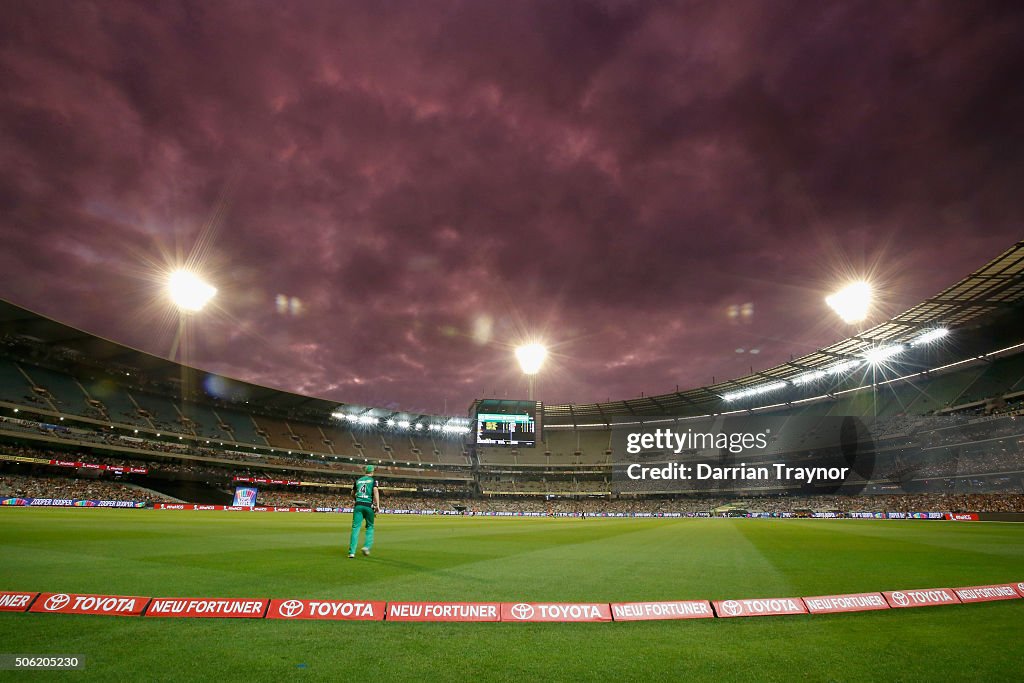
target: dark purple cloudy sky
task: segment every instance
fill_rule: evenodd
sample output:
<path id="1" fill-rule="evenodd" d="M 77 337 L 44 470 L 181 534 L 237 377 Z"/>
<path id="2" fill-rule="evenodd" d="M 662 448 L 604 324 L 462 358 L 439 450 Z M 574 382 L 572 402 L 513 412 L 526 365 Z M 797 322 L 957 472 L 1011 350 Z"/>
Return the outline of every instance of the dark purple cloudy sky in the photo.
<path id="1" fill-rule="evenodd" d="M 845 335 L 821 299 L 842 276 L 871 270 L 884 292 L 879 315 L 894 313 L 954 282 L 1024 236 L 1024 4 L 1017 2 L 586 2 L 566 0 L 436 2 L 14 2 L 0 4 L 0 296 L 68 323 L 160 355 L 171 354 L 177 329 L 153 282 L 154 271 L 190 254 L 220 290 L 215 306 L 190 322 L 181 350 L 191 364 L 258 383 L 349 402 L 458 413 L 476 396 L 526 394 L 509 348 L 524 336 L 541 335 L 555 350 L 537 392 L 547 402 L 586 402 L 664 392 L 767 367 Z"/>

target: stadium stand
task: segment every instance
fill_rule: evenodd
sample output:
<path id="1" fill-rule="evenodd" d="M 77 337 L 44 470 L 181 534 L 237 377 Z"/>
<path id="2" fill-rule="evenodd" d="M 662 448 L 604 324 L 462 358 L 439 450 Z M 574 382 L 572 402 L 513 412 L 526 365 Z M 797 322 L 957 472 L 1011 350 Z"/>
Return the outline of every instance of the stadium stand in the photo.
<path id="1" fill-rule="evenodd" d="M 453 440 L 432 440 L 439 463 L 445 465 L 467 466 L 471 464 L 464 445 L 461 441 Z"/>
<path id="2" fill-rule="evenodd" d="M 256 433 L 264 438 L 270 446 L 281 449 L 290 450 L 302 450 L 301 440 L 291 429 L 286 421 L 260 415 L 253 415 L 252 418 L 256 425 Z"/>
<path id="3" fill-rule="evenodd" d="M 180 417 L 184 419 L 187 426 L 196 436 L 219 440 L 230 438 L 231 434 L 220 427 L 221 421 L 210 407 L 191 402 L 182 402 L 179 407 Z"/>
<path id="4" fill-rule="evenodd" d="M 0 433 L 23 442 L 53 444 L 56 449 L 82 448 L 96 457 L 124 457 L 185 473 L 293 473 L 304 478 L 351 476 L 365 460 L 380 463 L 390 476 L 407 481 L 455 479 L 472 482 L 469 493 L 530 499 L 564 495 L 632 495 L 636 492 L 612 481 L 611 446 L 616 425 L 653 417 L 743 416 L 757 425 L 760 419 L 786 425 L 799 421 L 812 426 L 796 433 L 783 430 L 760 459 L 783 456 L 796 460 L 820 458 L 826 440 L 813 421 L 836 416 L 870 416 L 878 450 L 873 470 L 857 486 L 917 495 L 925 489 L 942 494 L 1021 490 L 1022 453 L 1013 442 L 1024 386 L 1024 344 L 1019 323 L 1024 301 L 1024 243 L 1020 243 L 960 282 L 894 318 L 818 351 L 751 375 L 685 391 L 598 404 L 543 404 L 541 439 L 535 448 L 475 447 L 459 435 L 445 435 L 427 426 L 447 423 L 450 417 L 400 413 L 302 396 L 219 377 L 116 345 L 0 301 Z M 899 345 L 898 357 L 868 369 L 860 356 L 881 345 Z M 916 338 L 940 325 L 957 335 L 953 344 L 917 345 Z M 752 481 L 714 494 L 745 495 L 744 491 L 772 489 L 767 482 Z M 425 425 L 420 431 L 383 428 L 387 418 Z M 923 415 L 960 419 L 948 428 L 917 421 Z M 831 373 L 837 363 L 860 362 L 857 371 Z M 681 455 L 695 463 L 709 455 L 695 452 Z M 374 416 L 367 426 L 354 418 Z M 927 447 L 913 446 L 925 438 Z"/>
<path id="5" fill-rule="evenodd" d="M 179 434 L 187 432 L 179 420 L 180 415 L 172 400 L 158 395 L 137 391 L 130 391 L 129 397 L 140 414 L 147 418 L 157 428 L 163 431 Z"/>
<path id="6" fill-rule="evenodd" d="M 90 395 L 104 406 L 107 415 L 116 423 L 127 424 L 152 430 L 157 428 L 149 419 L 139 413 L 137 405 L 133 402 L 126 389 L 110 381 L 94 383 L 91 388 L 86 385 Z"/>
<path id="7" fill-rule="evenodd" d="M 16 363 L 5 359 L 0 359 L 0 388 L 2 388 L 5 400 L 15 404 L 38 407 L 38 406 L 51 407 L 46 400 L 33 392 L 32 385 Z"/>
<path id="8" fill-rule="evenodd" d="M 250 415 L 233 410 L 217 409 L 215 414 L 224 426 L 235 442 L 245 444 L 268 445 L 267 439 L 256 432 L 257 427 Z"/>
<path id="9" fill-rule="evenodd" d="M 416 440 L 410 435 L 395 434 L 389 441 L 391 449 L 388 453 L 392 461 L 422 463 L 423 444 Z"/>
<path id="10" fill-rule="evenodd" d="M 0 496 L 13 496 L 27 498 L 53 498 L 87 500 L 169 502 L 177 502 L 174 498 L 141 487 L 115 482 L 65 477 L 29 477 L 10 474 L 0 475 Z"/>
<path id="11" fill-rule="evenodd" d="M 42 367 L 22 365 L 21 370 L 32 383 L 36 392 L 43 389 L 54 407 L 58 412 L 82 415 L 87 415 L 87 395 L 78 383 L 68 375 L 51 371 Z"/>
<path id="12" fill-rule="evenodd" d="M 297 447 L 301 449 L 312 452 L 327 453 L 335 452 L 325 443 L 326 438 L 318 426 L 294 420 L 286 422 L 292 434 L 298 437 Z"/>
<path id="13" fill-rule="evenodd" d="M 957 399 L 956 404 L 966 404 L 1004 395 L 1013 391 L 1014 387 L 1024 380 L 1024 354 L 1020 354 L 1011 357 L 996 359 L 982 371 Z"/>

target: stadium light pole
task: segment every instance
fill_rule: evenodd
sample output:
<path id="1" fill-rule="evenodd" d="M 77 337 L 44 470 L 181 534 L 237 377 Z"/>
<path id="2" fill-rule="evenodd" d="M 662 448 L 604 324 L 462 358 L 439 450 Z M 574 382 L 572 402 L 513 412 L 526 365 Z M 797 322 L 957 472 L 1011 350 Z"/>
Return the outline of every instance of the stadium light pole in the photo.
<path id="1" fill-rule="evenodd" d="M 535 400 L 535 387 L 536 377 L 547 356 L 547 350 L 543 345 L 536 343 L 531 343 L 519 347 L 515 350 L 515 354 L 523 373 L 528 377 L 529 395 L 529 400 Z"/>
<path id="2" fill-rule="evenodd" d="M 825 301 L 848 326 L 855 326 L 859 327 L 866 322 L 871 314 L 871 307 L 873 300 L 873 288 L 869 282 L 861 280 L 849 284 L 838 291 L 826 297 Z M 877 416 L 877 390 L 876 363 L 872 362 L 870 366 L 871 370 L 871 385 L 872 413 Z"/>

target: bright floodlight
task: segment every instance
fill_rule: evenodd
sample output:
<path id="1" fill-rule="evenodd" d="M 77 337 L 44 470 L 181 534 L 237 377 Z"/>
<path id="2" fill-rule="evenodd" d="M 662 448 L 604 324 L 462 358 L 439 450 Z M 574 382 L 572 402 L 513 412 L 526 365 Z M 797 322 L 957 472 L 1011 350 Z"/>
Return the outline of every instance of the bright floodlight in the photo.
<path id="1" fill-rule="evenodd" d="M 867 316 L 870 307 L 872 296 L 871 286 L 866 282 L 860 280 L 825 298 L 826 303 L 847 323 L 857 323 L 863 321 Z"/>
<path id="2" fill-rule="evenodd" d="M 217 289 L 201 279 L 195 274 L 186 270 L 179 270 L 172 273 L 168 280 L 168 291 L 174 304 L 183 310 L 193 312 L 201 310 L 217 293 Z"/>
<path id="3" fill-rule="evenodd" d="M 917 337 L 912 343 L 913 346 L 916 346 L 930 343 L 942 338 L 949 334 L 949 330 L 946 328 L 936 328 Z"/>
<path id="4" fill-rule="evenodd" d="M 893 357 L 902 353 L 906 347 L 900 343 L 895 345 L 876 347 L 863 354 L 864 359 L 871 364 L 879 364 Z"/>
<path id="5" fill-rule="evenodd" d="M 541 345 L 536 343 L 532 343 L 516 348 L 515 353 L 516 357 L 524 374 L 529 375 L 534 375 L 538 373 L 547 355 L 547 349 Z"/>

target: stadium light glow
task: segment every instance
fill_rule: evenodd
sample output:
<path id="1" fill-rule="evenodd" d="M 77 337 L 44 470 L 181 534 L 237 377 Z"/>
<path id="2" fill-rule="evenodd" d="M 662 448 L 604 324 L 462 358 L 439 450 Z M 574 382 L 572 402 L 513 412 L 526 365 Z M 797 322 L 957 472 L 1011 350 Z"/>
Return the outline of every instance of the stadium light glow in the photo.
<path id="1" fill-rule="evenodd" d="M 536 343 L 532 343 L 518 347 L 515 351 L 515 355 L 524 374 L 529 375 L 537 375 L 547 356 L 547 350 L 543 345 Z"/>
<path id="2" fill-rule="evenodd" d="M 867 282 L 861 281 L 851 284 L 825 298 L 825 302 L 848 324 L 858 323 L 866 319 L 872 300 L 872 288 Z"/>
<path id="3" fill-rule="evenodd" d="M 792 379 L 792 383 L 794 386 L 798 386 L 816 381 L 827 376 L 828 372 L 821 370 L 804 373 Z"/>
<path id="4" fill-rule="evenodd" d="M 821 370 L 811 371 L 802 374 L 794 378 L 791 383 L 795 386 L 799 386 L 811 383 L 828 376 L 837 376 L 845 373 L 859 366 L 864 361 L 856 359 L 851 359 Z"/>
<path id="5" fill-rule="evenodd" d="M 193 272 L 184 269 L 172 272 L 168 278 L 167 287 L 170 298 L 179 309 L 189 312 L 196 312 L 202 310 L 217 293 L 217 288 L 206 282 Z"/>
<path id="6" fill-rule="evenodd" d="M 946 328 L 938 328 L 927 332 L 914 339 L 911 343 L 911 346 L 917 346 L 931 343 L 948 335 L 950 331 Z"/>
<path id="7" fill-rule="evenodd" d="M 879 364 L 905 351 L 906 346 L 902 344 L 895 344 L 897 345 L 882 346 L 871 349 L 863 354 L 863 358 L 869 363 L 875 365 Z"/>
<path id="8" fill-rule="evenodd" d="M 468 427 L 459 425 L 453 425 L 449 424 L 441 427 L 441 432 L 449 434 L 464 434 L 469 433 L 470 429 Z"/>
<path id="9" fill-rule="evenodd" d="M 828 373 L 832 375 L 837 375 L 842 374 L 859 366 L 862 361 L 854 359 L 851 359 L 838 364 L 828 369 Z"/>
<path id="10" fill-rule="evenodd" d="M 420 431 L 426 430 L 446 434 L 465 434 L 470 432 L 467 419 L 456 417 L 437 417 L 444 422 L 420 423 L 414 423 L 408 420 L 397 420 L 393 418 L 384 419 L 365 414 L 361 415 L 337 411 L 330 414 L 336 419 L 358 424 L 404 430 L 409 429 Z"/>
<path id="11" fill-rule="evenodd" d="M 727 393 L 722 398 L 727 401 L 732 401 L 759 395 L 778 390 L 787 387 L 787 383 L 782 381 L 772 383 L 739 391 Z"/>

